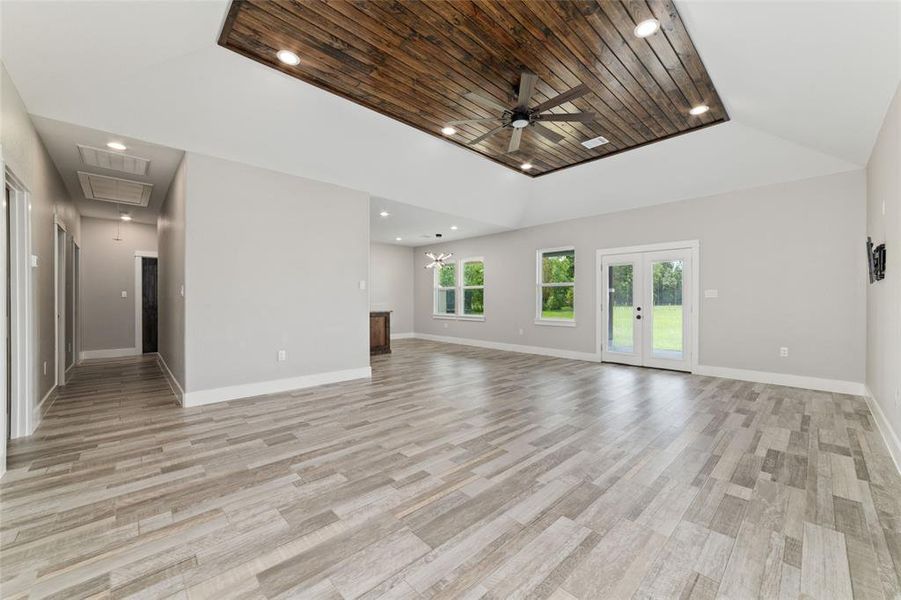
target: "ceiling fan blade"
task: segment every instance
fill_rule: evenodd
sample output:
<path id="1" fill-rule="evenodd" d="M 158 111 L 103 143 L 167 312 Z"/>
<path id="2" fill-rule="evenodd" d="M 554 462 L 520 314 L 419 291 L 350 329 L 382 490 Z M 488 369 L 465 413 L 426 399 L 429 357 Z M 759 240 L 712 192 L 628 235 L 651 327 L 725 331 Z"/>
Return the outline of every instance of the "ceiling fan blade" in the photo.
<path id="1" fill-rule="evenodd" d="M 522 129 L 518 129 L 514 128 L 512 134 L 509 144 L 507 152 L 509 153 L 513 153 L 519 150 L 522 134 Z"/>
<path id="2" fill-rule="evenodd" d="M 517 102 L 517 107 L 525 108 L 534 92 L 535 86 L 539 78 L 535 74 L 528 71 L 524 71 L 521 75 L 520 83 Z"/>
<path id="3" fill-rule="evenodd" d="M 464 97 L 476 103 L 496 109 L 502 113 L 507 111 L 509 109 L 495 100 L 471 91 L 464 94 Z"/>
<path id="4" fill-rule="evenodd" d="M 595 113 L 585 112 L 587 113 L 570 113 L 556 114 L 552 113 L 541 115 L 536 115 L 535 119 L 545 122 L 590 122 L 596 119 Z"/>
<path id="5" fill-rule="evenodd" d="M 590 90 L 587 85 L 583 84 L 578 86 L 560 94 L 540 104 L 533 109 L 532 112 L 537 113 L 543 112 L 566 102 L 582 96 L 590 92 Z"/>
<path id="6" fill-rule="evenodd" d="M 559 143 L 563 138 L 563 136 L 539 124 L 536 123 L 532 125 L 535 132 L 553 143 Z"/>
<path id="7" fill-rule="evenodd" d="M 489 137 L 501 131 L 505 126 L 501 125 L 476 138 L 466 144 L 472 146 L 479 143 Z"/>
<path id="8" fill-rule="evenodd" d="M 502 122 L 502 118 L 498 117 L 490 117 L 486 118 L 469 119 L 452 121 L 445 123 L 450 126 L 457 125 L 497 122 L 498 123 Z"/>

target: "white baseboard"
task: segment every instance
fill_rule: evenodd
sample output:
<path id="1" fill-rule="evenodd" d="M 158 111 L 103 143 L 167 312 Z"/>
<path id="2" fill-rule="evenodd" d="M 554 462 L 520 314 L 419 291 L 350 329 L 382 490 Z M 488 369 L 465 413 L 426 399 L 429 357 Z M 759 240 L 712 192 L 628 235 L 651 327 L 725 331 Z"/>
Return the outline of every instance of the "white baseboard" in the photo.
<path id="1" fill-rule="evenodd" d="M 408 333 L 392 333 L 390 336 L 390 340 L 409 339 L 414 338 L 416 334 L 410 332 Z"/>
<path id="2" fill-rule="evenodd" d="M 41 400 L 34 408 L 33 415 L 33 427 L 31 435 L 32 435 L 40 423 L 43 419 L 43 417 L 52 405 L 54 400 L 47 403 L 47 401 L 57 389 L 57 385 L 55 383 Z"/>
<path id="3" fill-rule="evenodd" d="M 861 382 L 846 381 L 779 373 L 714 366 L 700 365 L 694 370 L 695 374 L 768 384 L 860 396 L 866 396 L 866 386 Z"/>
<path id="4" fill-rule="evenodd" d="M 573 351 L 542 347 L 513 344 L 447 336 L 440 336 L 428 334 L 414 333 L 412 337 L 425 340 L 485 348 L 505 351 L 539 355 L 576 360 L 600 362 L 600 358 L 597 353 Z"/>
<path id="5" fill-rule="evenodd" d="M 157 361 L 179 404 L 184 405 L 184 391 L 175 377 L 172 373 L 165 360 L 161 354 L 155 353 Z"/>
<path id="6" fill-rule="evenodd" d="M 86 350 L 81 352 L 80 355 L 81 360 L 90 359 L 113 358 L 129 356 L 133 356 L 141 354 L 136 347 L 130 348 L 105 349 L 97 350 Z"/>
<path id="7" fill-rule="evenodd" d="M 320 373 L 296 377 L 196 391 L 185 392 L 183 404 L 186 408 L 231 400 L 283 392 L 356 379 L 367 379 L 371 377 L 371 368 L 367 367 Z"/>
<path id="8" fill-rule="evenodd" d="M 901 473 L 901 441 L 884 414 L 882 408 L 867 386 L 865 398 L 884 441 L 887 448 L 892 458 L 897 470 Z"/>

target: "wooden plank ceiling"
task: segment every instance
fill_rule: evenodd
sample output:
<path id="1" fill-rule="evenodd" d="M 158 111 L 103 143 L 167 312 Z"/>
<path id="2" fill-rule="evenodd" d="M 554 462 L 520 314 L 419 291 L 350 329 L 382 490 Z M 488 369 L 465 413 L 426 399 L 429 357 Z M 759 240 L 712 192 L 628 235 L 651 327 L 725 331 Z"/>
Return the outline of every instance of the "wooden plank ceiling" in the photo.
<path id="1" fill-rule="evenodd" d="M 540 0 L 234 0 L 219 40 L 220 45 L 324 89 L 518 170 L 526 162 L 533 165 L 527 175 L 538 176 L 728 120 L 727 113 L 674 5 L 668 0 L 631 1 L 581 0 L 552 1 Z M 562 136 L 556 143 L 536 132 L 536 124 L 523 129 L 519 150 L 510 153 L 511 126 L 475 144 L 470 143 L 498 126 L 490 122 L 455 125 L 456 134 L 444 137 L 440 130 L 452 121 L 501 117 L 501 111 L 483 99 L 514 109 L 522 72 L 537 74 L 537 83 L 527 106 L 531 108 L 580 85 L 588 86 L 586 94 L 550 109 L 551 113 L 591 112 L 596 116 L 592 122 L 556 122 L 539 124 Z M 635 24 L 650 18 L 658 19 L 661 30 L 644 39 L 634 35 Z M 282 64 L 275 55 L 280 50 L 290 50 L 301 58 L 297 66 Z M 610 142 L 590 150 L 581 142 L 603 135 Z M 688 110 L 697 105 L 709 105 L 709 112 L 693 117 Z"/>

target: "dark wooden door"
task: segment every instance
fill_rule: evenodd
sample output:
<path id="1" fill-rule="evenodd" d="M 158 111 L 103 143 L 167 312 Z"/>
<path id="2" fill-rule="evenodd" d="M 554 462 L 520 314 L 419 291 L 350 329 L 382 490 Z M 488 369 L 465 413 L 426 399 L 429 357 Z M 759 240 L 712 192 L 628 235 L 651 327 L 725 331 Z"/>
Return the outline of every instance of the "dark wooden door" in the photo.
<path id="1" fill-rule="evenodd" d="M 145 257 L 142 260 L 142 328 L 143 332 L 142 349 L 143 353 L 158 352 L 158 316 L 157 293 L 157 273 L 158 259 Z"/>

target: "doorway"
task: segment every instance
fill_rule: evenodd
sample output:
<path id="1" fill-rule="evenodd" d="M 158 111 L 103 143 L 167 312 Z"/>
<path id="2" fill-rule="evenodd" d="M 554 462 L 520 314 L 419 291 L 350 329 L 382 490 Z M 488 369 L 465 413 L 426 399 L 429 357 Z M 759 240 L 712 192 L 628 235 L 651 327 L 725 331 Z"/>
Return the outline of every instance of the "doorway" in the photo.
<path id="1" fill-rule="evenodd" d="M 696 320 L 697 242 L 599 251 L 598 291 L 599 295 L 599 334 L 602 361 L 639 366 L 685 371 L 692 371 L 695 359 L 697 325 Z"/>
<path id="2" fill-rule="evenodd" d="M 57 386 L 64 386 L 66 374 L 66 251 L 66 229 L 58 220 L 54 225 L 54 254 L 55 310 L 56 317 L 55 328 L 55 368 L 56 372 L 55 381 Z"/>
<path id="3" fill-rule="evenodd" d="M 158 260 L 156 252 L 138 251 L 135 254 L 135 347 L 138 354 L 158 352 Z"/>

